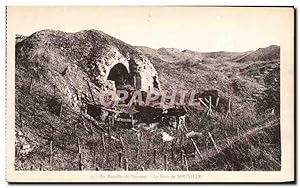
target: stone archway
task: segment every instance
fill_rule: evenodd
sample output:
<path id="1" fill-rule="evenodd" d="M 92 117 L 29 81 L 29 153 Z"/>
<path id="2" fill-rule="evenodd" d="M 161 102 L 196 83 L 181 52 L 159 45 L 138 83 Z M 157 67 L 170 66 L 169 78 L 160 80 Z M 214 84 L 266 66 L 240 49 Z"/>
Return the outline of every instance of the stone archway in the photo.
<path id="1" fill-rule="evenodd" d="M 137 90 L 141 89 L 142 79 L 141 74 L 138 72 L 137 71 L 129 72 L 125 65 L 121 63 L 118 63 L 112 67 L 109 72 L 107 78 L 107 80 L 111 80 L 114 81 L 116 90 L 121 89 L 131 90 L 133 89 Z"/>
<path id="2" fill-rule="evenodd" d="M 129 85 L 131 84 L 131 80 L 130 75 L 126 67 L 121 63 L 118 63 L 112 67 L 109 72 L 107 78 L 107 80 L 111 80 L 114 81 L 116 89 L 120 89 L 124 87 L 123 86 Z"/>
<path id="3" fill-rule="evenodd" d="M 138 90 L 147 91 L 151 88 L 160 89 L 159 84 L 157 77 L 157 73 L 151 63 L 145 60 L 143 61 L 134 59 L 130 59 L 119 58 L 113 60 L 115 61 L 110 60 L 110 61 L 106 60 L 106 61 L 103 65 L 99 65 L 98 69 L 100 70 L 100 74 L 98 78 L 104 83 L 106 83 L 106 88 L 114 90 Z"/>

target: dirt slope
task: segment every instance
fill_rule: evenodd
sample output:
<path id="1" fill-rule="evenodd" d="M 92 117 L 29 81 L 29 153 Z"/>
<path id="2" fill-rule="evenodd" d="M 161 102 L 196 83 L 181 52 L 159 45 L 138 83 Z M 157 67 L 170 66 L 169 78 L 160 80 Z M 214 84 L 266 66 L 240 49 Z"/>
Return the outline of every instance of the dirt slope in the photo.
<path id="1" fill-rule="evenodd" d="M 250 53 L 244 57 L 235 61 L 240 62 L 242 62 L 241 63 L 249 61 L 255 62 L 256 61 L 267 61 L 278 60 L 280 57 L 280 47 L 275 45 L 271 45 L 271 46 L 264 48 L 260 48 L 255 51 Z"/>

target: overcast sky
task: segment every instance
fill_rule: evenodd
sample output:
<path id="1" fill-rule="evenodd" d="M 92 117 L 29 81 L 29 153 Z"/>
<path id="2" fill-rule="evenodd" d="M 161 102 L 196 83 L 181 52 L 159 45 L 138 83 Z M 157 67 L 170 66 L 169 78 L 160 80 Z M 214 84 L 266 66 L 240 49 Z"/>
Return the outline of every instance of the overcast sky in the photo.
<path id="1" fill-rule="evenodd" d="M 122 40 L 127 43 L 134 45 L 146 46 L 154 48 L 166 47 L 173 48 L 177 48 L 181 50 L 188 49 L 198 51 L 242 51 L 255 50 L 261 47 L 266 47 L 273 44 L 280 45 L 282 37 L 286 33 L 282 33 L 281 28 L 284 24 L 291 23 L 292 9 L 289 10 L 280 8 L 223 8 L 187 7 L 183 8 L 175 7 L 96 7 L 53 7 L 49 8 L 41 7 L 14 8 L 8 10 L 8 22 L 11 15 L 17 20 L 19 20 L 14 29 L 16 33 L 24 35 L 29 35 L 41 29 L 55 29 L 70 32 L 74 32 L 89 29 L 97 29 Z"/>

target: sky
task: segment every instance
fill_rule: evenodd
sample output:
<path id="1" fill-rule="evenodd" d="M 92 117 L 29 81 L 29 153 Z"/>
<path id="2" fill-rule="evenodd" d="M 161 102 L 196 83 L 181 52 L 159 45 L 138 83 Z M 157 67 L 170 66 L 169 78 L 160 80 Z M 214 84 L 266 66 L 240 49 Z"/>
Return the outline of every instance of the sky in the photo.
<path id="1" fill-rule="evenodd" d="M 39 30 L 46 29 L 51 29 L 60 30 L 68 32 L 75 32 L 88 29 L 95 29 L 100 30 L 123 41 L 132 45 L 143 46 L 147 46 L 153 48 L 167 47 L 182 50 L 186 49 L 203 52 L 216 51 L 243 51 L 254 50 L 272 45 L 280 45 L 282 41 L 282 35 L 284 35 L 282 27 L 290 26 L 293 22 L 292 20 L 293 10 L 280 8 L 236 8 L 180 7 L 8 7 L 8 23 L 14 24 L 14 32 L 20 34 L 27 36 Z"/>

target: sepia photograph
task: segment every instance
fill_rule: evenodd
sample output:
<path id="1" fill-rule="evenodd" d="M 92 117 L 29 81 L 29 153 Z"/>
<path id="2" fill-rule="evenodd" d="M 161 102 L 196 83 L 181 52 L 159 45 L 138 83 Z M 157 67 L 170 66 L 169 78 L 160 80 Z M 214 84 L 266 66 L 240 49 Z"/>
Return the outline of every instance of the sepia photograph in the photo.
<path id="1" fill-rule="evenodd" d="M 73 7 L 18 7 L 8 6 L 7 11 L 7 83 L 8 111 L 7 131 L 8 181 L 16 182 L 20 181 L 115 182 L 154 182 L 177 181 L 181 182 L 222 181 L 238 182 L 251 181 L 293 181 L 294 175 L 294 96 L 294 7 Z"/>

